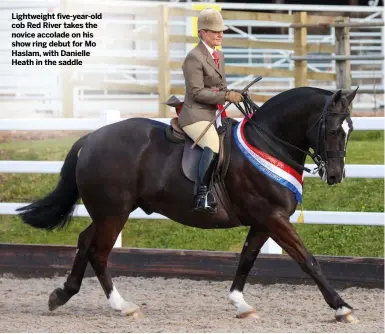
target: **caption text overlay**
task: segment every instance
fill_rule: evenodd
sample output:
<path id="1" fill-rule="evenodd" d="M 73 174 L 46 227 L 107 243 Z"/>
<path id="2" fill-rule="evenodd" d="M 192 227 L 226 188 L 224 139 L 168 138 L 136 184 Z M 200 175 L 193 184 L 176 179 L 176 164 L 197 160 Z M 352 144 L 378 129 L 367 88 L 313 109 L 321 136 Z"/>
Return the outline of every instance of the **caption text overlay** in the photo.
<path id="1" fill-rule="evenodd" d="M 12 43 L 11 58 L 11 64 L 14 66 L 45 66 L 68 65 L 83 65 L 83 58 L 91 56 L 92 50 L 98 45 L 94 39 L 95 32 L 102 18 L 102 13 L 86 14 L 40 13 L 42 14 L 22 13 L 12 13 L 11 28 L 11 39 Z"/>

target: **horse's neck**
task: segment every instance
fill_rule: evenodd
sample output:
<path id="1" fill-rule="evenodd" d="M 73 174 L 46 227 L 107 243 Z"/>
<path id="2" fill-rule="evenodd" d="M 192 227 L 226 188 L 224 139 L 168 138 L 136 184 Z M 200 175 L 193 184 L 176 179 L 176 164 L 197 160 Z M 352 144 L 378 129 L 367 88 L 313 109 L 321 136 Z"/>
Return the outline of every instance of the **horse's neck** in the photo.
<path id="1" fill-rule="evenodd" d="M 272 134 L 284 141 L 303 150 L 308 150 L 309 146 L 306 135 L 311 114 L 308 108 L 299 108 L 290 112 L 282 113 L 263 118 L 259 115 L 252 118 L 256 123 L 261 125 L 267 132 Z M 245 135 L 250 144 L 258 148 L 267 153 L 277 157 L 279 159 L 277 155 L 283 155 L 296 162 L 303 165 L 306 157 L 304 154 L 297 150 L 281 143 L 267 135 L 267 142 L 260 137 L 252 124 L 248 124 L 245 127 Z"/>

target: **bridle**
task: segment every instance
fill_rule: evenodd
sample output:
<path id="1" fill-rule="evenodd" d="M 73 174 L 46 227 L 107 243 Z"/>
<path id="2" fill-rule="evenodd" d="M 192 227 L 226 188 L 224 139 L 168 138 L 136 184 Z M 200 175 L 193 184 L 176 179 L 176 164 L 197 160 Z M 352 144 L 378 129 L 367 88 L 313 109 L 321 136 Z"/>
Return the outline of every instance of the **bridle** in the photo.
<path id="1" fill-rule="evenodd" d="M 330 111 L 329 109 L 332 103 L 333 95 L 328 96 L 320 116 L 310 128 L 307 133 L 308 135 L 312 130 L 312 129 L 318 126 L 318 134 L 313 153 L 307 150 L 304 150 L 279 138 L 256 123 L 252 118 L 255 112 L 258 112 L 259 107 L 254 103 L 247 93 L 242 94 L 244 98 L 243 103 L 245 108 L 244 110 L 240 104 L 235 104 L 240 111 L 261 135 L 262 139 L 267 142 L 269 138 L 273 139 L 310 157 L 316 165 L 315 169 L 311 170 L 291 159 L 285 156 L 285 160 L 290 160 L 289 164 L 302 171 L 314 174 L 319 173 L 325 175 L 328 158 L 343 158 L 346 154 L 346 146 L 344 151 L 328 151 L 326 140 L 326 125 L 328 116 L 336 114 L 346 116 L 346 119 L 350 119 L 350 115 L 348 107 L 343 103 L 345 109 L 345 113 L 341 113 Z"/>
<path id="2" fill-rule="evenodd" d="M 343 151 L 332 151 L 328 150 L 326 138 L 327 121 L 330 116 L 334 115 L 343 116 L 346 120 L 350 121 L 350 116 L 349 107 L 345 105 L 344 99 L 340 99 L 343 105 L 345 111 L 343 113 L 337 112 L 332 111 L 329 109 L 332 103 L 333 96 L 328 96 L 320 116 L 313 125 L 309 129 L 307 133 L 308 134 L 318 125 L 318 131 L 317 129 L 318 137 L 315 146 L 314 153 L 316 159 L 319 159 L 319 166 L 317 163 L 317 172 L 321 172 L 325 173 L 325 169 L 327 164 L 327 159 L 333 159 L 342 158 L 346 157 L 346 145 Z"/>

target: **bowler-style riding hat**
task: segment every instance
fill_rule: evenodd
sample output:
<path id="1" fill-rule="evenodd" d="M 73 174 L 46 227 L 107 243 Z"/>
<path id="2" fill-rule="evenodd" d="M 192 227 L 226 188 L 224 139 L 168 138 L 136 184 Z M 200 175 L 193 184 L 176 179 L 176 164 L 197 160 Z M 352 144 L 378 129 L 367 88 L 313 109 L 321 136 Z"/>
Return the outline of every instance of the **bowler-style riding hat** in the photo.
<path id="1" fill-rule="evenodd" d="M 228 29 L 228 27 L 224 25 L 224 22 L 222 17 L 219 11 L 211 8 L 206 8 L 199 13 L 198 20 L 198 31 L 203 30 L 209 30 L 217 32 L 220 32 Z"/>

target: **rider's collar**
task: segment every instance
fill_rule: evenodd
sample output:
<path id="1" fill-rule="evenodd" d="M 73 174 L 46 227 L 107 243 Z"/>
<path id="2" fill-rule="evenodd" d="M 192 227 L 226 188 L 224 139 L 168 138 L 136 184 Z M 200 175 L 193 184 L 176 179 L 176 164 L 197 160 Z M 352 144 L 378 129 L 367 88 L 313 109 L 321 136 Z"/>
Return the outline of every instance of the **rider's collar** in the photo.
<path id="1" fill-rule="evenodd" d="M 205 43 L 203 39 L 201 39 L 202 42 L 205 46 L 209 52 L 212 57 L 214 58 L 213 56 L 213 52 L 217 50 L 214 48 L 214 49 L 210 47 Z"/>

